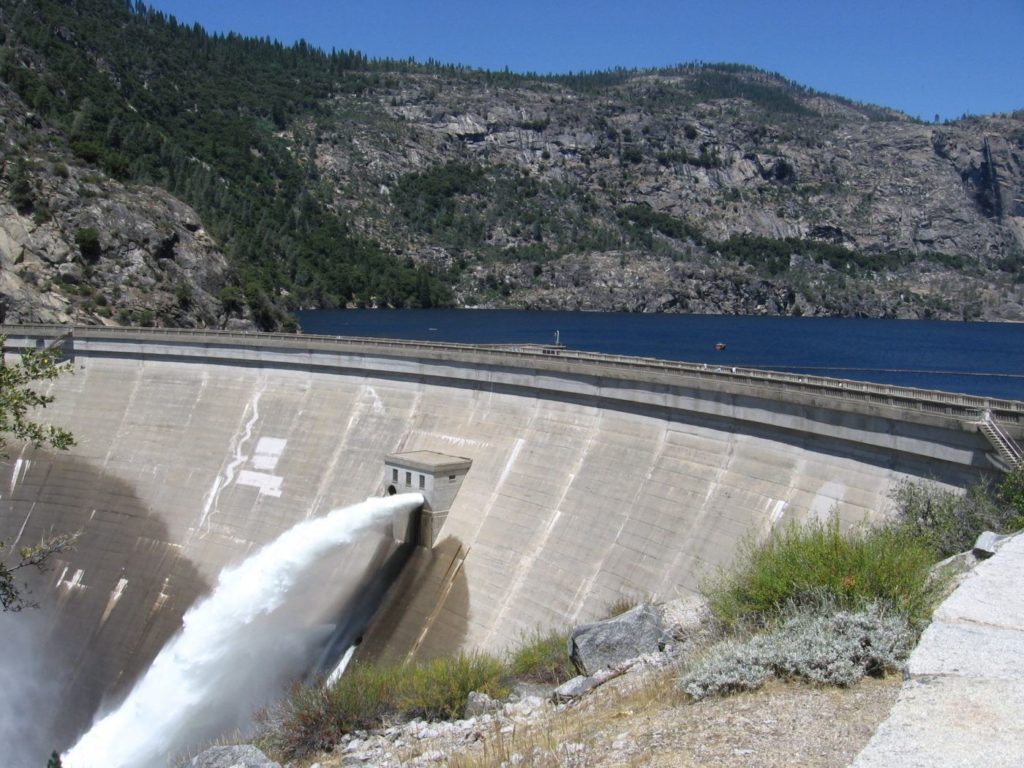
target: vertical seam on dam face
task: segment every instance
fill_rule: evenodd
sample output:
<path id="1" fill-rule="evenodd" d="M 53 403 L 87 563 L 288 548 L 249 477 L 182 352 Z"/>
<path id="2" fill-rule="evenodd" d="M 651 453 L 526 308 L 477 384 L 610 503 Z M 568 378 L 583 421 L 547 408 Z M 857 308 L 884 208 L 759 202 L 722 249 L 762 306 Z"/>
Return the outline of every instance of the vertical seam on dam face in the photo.
<path id="1" fill-rule="evenodd" d="M 537 558 L 544 550 L 562 514 L 562 505 L 576 477 L 577 472 L 588 454 L 594 439 L 592 430 L 577 456 L 571 469 L 560 469 L 560 474 L 564 471 L 563 487 L 560 495 L 548 511 L 548 518 L 540 532 L 527 543 L 527 549 L 522 554 L 512 577 L 512 583 L 504 593 L 500 609 L 491 627 L 487 640 L 488 645 L 492 642 L 494 635 L 503 624 L 503 620 L 507 614 L 510 602 L 520 596 L 521 589 Z"/>
<path id="2" fill-rule="evenodd" d="M 85 717 L 139 673 L 179 624 L 184 610 L 211 587 L 219 571 L 306 517 L 317 517 L 381 491 L 381 462 L 388 453 L 426 451 L 458 455 L 472 461 L 432 550 L 415 551 L 368 632 L 360 654 L 392 660 L 514 643 L 522 633 L 594 618 L 618 597 L 693 591 L 708 568 L 728 563 L 743 537 L 816 514 L 825 499 L 847 523 L 877 518 L 891 486 L 903 478 L 933 477 L 948 485 L 962 485 L 986 469 L 986 441 L 954 417 L 907 413 L 901 421 L 870 404 L 850 410 L 824 406 L 816 395 L 804 403 L 681 385 L 636 381 L 634 403 L 629 376 L 598 379 L 564 361 L 476 368 L 473 360 L 378 357 L 346 351 L 334 369 L 320 352 L 315 366 L 267 358 L 259 344 L 223 345 L 213 366 L 164 340 L 143 351 L 105 335 L 100 358 L 87 349 L 95 340 L 76 341 L 76 376 L 54 382 L 44 418 L 73 430 L 81 445 L 68 454 L 26 450 L 4 468 L 0 540 L 34 540 L 47 530 L 84 529 L 80 550 L 63 555 L 52 576 L 33 586 L 54 617 L 46 648 L 70 643 L 56 657 L 74 683 L 68 720 Z M 383 561 L 380 537 L 358 547 L 323 587 L 343 594 Z M 66 568 L 69 582 L 54 579 Z"/>

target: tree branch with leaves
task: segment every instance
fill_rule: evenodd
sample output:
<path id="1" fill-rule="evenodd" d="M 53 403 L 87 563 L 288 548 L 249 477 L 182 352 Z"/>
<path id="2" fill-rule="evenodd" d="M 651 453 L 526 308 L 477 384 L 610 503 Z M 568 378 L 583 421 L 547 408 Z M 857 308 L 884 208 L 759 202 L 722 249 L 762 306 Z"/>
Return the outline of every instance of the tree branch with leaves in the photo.
<path id="1" fill-rule="evenodd" d="M 65 450 L 75 444 L 70 431 L 33 420 L 35 412 L 53 402 L 53 396 L 38 391 L 35 387 L 38 383 L 54 380 L 63 374 L 71 372 L 71 364 L 58 361 L 57 349 L 24 350 L 15 361 L 7 361 L 5 342 L 7 337 L 0 335 L 0 458 L 7 458 L 6 448 L 8 439 L 16 439 L 37 448 L 44 446 Z M 38 544 L 19 548 L 13 561 L 5 543 L 0 542 L 0 612 L 18 611 L 36 604 L 26 598 L 26 584 L 17 584 L 16 573 L 26 569 L 44 570 L 49 559 L 72 548 L 81 532 L 46 535 Z"/>
<path id="2" fill-rule="evenodd" d="M 74 445 L 74 438 L 70 432 L 61 428 L 33 421 L 30 416 L 37 408 L 44 408 L 54 400 L 53 396 L 38 392 L 33 387 L 36 383 L 53 380 L 71 371 L 71 364 L 58 362 L 56 349 L 24 350 L 16 362 L 9 364 L 6 354 L 6 337 L 0 335 L 0 457 L 6 458 L 6 443 L 9 436 L 37 447 L 46 445 L 63 450 Z"/>
<path id="3" fill-rule="evenodd" d="M 43 538 L 38 544 L 19 548 L 17 554 L 19 558 L 9 565 L 0 561 L 0 612 L 16 612 L 28 607 L 37 607 L 36 603 L 27 598 L 27 585 L 17 583 L 15 574 L 20 570 L 30 568 L 42 571 L 46 569 L 47 561 L 55 555 L 72 549 L 81 532 L 50 535 Z M 5 545 L 0 541 L 0 549 Z"/>

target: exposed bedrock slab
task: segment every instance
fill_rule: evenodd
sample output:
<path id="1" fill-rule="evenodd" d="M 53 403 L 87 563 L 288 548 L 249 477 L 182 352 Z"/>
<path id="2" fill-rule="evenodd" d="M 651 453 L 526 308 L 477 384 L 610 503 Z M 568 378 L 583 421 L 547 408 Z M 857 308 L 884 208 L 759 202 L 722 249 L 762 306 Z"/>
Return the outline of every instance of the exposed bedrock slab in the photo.
<path id="1" fill-rule="evenodd" d="M 978 766 L 995 767 L 1020 765 L 1024 749 L 1024 670 L 1020 664 L 1024 654 L 1024 595 L 1020 588 L 1024 574 L 1024 536 L 1019 535 L 1005 542 L 991 558 L 980 563 L 939 607 L 907 664 L 908 678 L 890 715 L 854 763 L 855 768 L 880 768 L 884 766 Z"/>
<path id="2" fill-rule="evenodd" d="M 943 675 L 917 678 L 905 683 L 892 712 L 879 728 L 872 740 L 854 761 L 853 768 L 975 768 L 1017 768 L 1024 753 L 1024 681 L 975 678 Z"/>
<path id="3" fill-rule="evenodd" d="M 952 675 L 983 678 L 991 677 L 1024 680 L 1024 630 L 999 627 L 948 623 L 937 621 L 925 631 L 908 664 L 907 673 L 913 676 L 936 675 Z"/>

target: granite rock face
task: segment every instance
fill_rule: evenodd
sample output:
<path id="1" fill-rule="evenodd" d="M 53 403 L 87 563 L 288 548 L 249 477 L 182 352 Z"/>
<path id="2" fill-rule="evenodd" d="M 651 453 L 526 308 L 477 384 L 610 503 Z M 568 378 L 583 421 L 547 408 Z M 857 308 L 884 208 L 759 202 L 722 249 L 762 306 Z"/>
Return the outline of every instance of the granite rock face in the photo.
<path id="1" fill-rule="evenodd" d="M 411 69 L 360 78 L 359 87 L 344 87 L 272 138 L 315 171 L 318 192 L 350 229 L 398 259 L 423 265 L 452 285 L 456 303 L 465 306 L 622 311 L 1024 321 L 1024 111 L 932 124 L 889 110 L 811 91 L 761 71 L 686 67 L 610 75 L 604 81 L 506 76 L 453 69 Z M 0 145 L 6 157 L 0 178 L 0 290 L 11 319 L 252 328 L 237 295 L 220 291 L 238 283 L 196 212 L 159 188 L 121 184 L 71 156 L 67 137 L 49 127 L 0 83 Z M 828 257 L 804 250 L 776 255 L 759 238 L 841 248 Z M 271 299 L 286 304 L 289 294 L 279 289 Z"/>
<path id="2" fill-rule="evenodd" d="M 466 304 L 548 309 L 1024 320 L 1024 289 L 1018 277 L 1024 264 L 1024 112 L 929 125 L 896 112 L 812 92 L 760 72 L 731 72 L 737 96 L 702 95 L 709 72 L 684 68 L 620 76 L 599 87 L 576 87 L 567 82 L 436 73 L 405 73 L 371 92 L 335 97 L 333 117 L 321 121 L 315 151 L 318 168 L 334 187 L 337 205 L 353 211 L 364 230 L 396 253 L 453 273 L 457 295 Z M 903 254 L 901 264 L 860 270 L 824 263 L 793 263 L 765 271 L 718 253 L 713 243 L 739 236 L 804 239 L 843 247 L 861 254 Z M 635 237 L 620 226 L 623 211 L 636 205 L 690 224 L 702 232 L 704 243 L 657 230 L 652 237 Z M 443 211 L 433 218 L 421 216 L 432 183 L 449 191 Z"/>
<path id="3" fill-rule="evenodd" d="M 571 633 L 568 641 L 570 658 L 581 673 L 586 676 L 594 675 L 598 671 L 646 654 L 659 652 L 670 640 L 663 628 L 660 612 L 652 605 L 642 604 L 613 618 L 576 627 Z"/>
<path id="4" fill-rule="evenodd" d="M 243 316 L 230 318 L 218 295 L 228 282 L 230 271 L 225 257 L 194 210 L 158 187 L 125 185 L 73 159 L 58 133 L 48 131 L 4 85 L 0 85 L 0 145 L 5 157 L 4 172 L 0 180 L 0 312 L 7 322 L 31 322 L 211 327 L 252 326 Z M 36 138 L 27 152 L 21 149 L 30 133 Z"/>

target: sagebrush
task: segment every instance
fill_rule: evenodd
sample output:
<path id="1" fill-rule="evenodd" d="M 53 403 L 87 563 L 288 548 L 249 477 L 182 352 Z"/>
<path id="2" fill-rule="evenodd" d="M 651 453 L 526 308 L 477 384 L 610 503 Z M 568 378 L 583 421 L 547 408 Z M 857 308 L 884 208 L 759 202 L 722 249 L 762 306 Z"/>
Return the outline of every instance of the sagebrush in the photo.
<path id="1" fill-rule="evenodd" d="M 891 611 L 881 603 L 873 603 L 856 612 L 841 610 L 823 613 L 820 606 L 804 605 L 793 609 L 789 618 L 776 630 L 759 634 L 742 641 L 733 640 L 719 645 L 680 680 L 680 687 L 693 698 L 759 688 L 768 678 L 800 679 L 815 683 L 845 686 L 853 685 L 866 675 L 880 675 L 898 669 L 908 657 L 914 645 L 916 634 L 905 617 Z"/>

